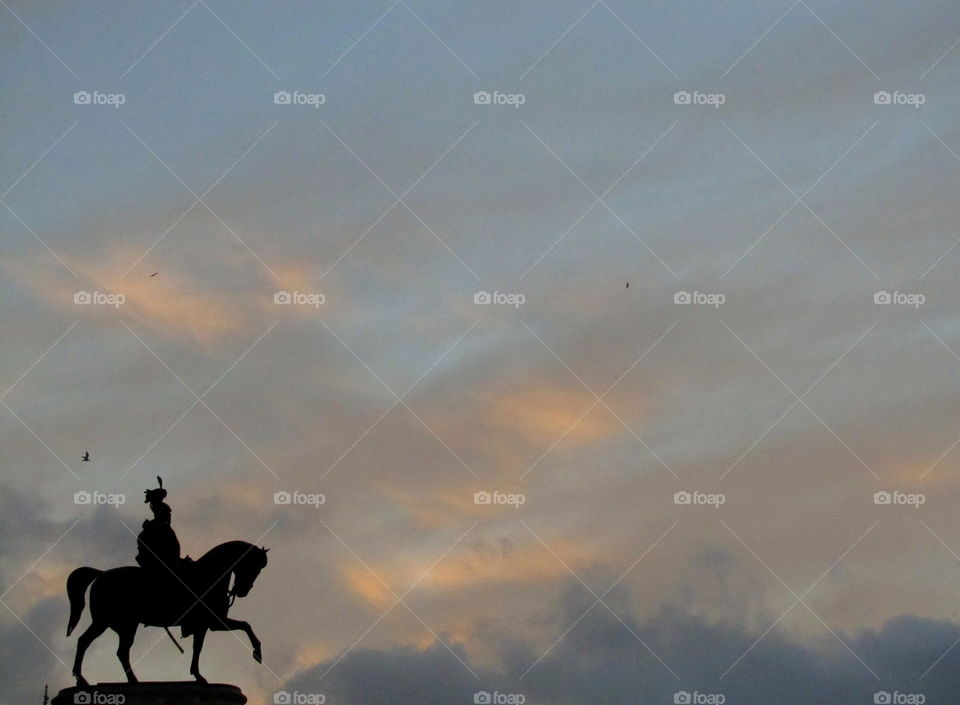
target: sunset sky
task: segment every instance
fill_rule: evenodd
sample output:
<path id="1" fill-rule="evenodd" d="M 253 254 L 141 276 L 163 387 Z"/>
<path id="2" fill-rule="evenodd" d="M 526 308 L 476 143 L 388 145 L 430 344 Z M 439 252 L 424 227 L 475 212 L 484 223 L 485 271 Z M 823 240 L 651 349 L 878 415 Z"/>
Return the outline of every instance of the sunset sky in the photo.
<path id="1" fill-rule="evenodd" d="M 873 703 L 876 693 L 922 694 L 928 704 L 954 702 L 960 686 L 960 172 L 960 7 L 956 2 L 527 0 L 470 2 L 257 0 L 0 0 L 0 566 L 0 704 L 24 705 L 73 684 L 65 578 L 74 567 L 132 565 L 140 523 L 150 515 L 141 494 L 162 476 L 183 550 L 196 558 L 217 543 L 237 538 L 271 547 L 268 567 L 230 615 L 250 621 L 265 646 L 260 666 L 240 633 L 208 636 L 201 668 L 211 681 L 235 683 L 257 704 L 282 691 L 322 694 L 331 705 L 469 705 L 480 691 L 524 696 L 529 705 L 673 703 L 678 693 L 722 694 L 729 705 Z M 188 662 L 156 627 L 140 629 L 133 653 L 140 680 L 187 680 Z M 84 671 L 90 682 L 122 680 L 112 631 L 89 650 Z M 124 496 L 121 506 L 76 503 L 77 491 Z M 323 495 L 322 505 L 276 503 L 275 492 Z M 476 503 L 478 491 L 514 497 L 510 504 Z"/>

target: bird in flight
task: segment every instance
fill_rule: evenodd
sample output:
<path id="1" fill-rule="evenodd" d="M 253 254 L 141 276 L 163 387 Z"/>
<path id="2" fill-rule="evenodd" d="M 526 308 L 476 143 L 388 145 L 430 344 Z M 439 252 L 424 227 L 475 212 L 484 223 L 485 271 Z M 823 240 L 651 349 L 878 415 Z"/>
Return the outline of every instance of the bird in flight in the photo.
<path id="1" fill-rule="evenodd" d="M 155 277 L 158 273 L 159 272 L 154 272 L 154 273 L 150 275 L 150 279 L 151 278 Z"/>
<path id="2" fill-rule="evenodd" d="M 626 287 L 624 288 L 629 288 L 630 283 L 628 282 L 626 282 Z"/>
<path id="3" fill-rule="evenodd" d="M 89 451 L 88 451 L 83 454 L 82 458 L 81 458 L 83 462 L 88 462 L 91 460 Z"/>

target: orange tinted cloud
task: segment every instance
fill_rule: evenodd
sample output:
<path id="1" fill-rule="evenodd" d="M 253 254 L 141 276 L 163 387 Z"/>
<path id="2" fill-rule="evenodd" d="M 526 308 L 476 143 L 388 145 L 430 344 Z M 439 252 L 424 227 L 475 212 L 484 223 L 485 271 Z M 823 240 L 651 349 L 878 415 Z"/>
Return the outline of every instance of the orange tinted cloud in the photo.
<path id="1" fill-rule="evenodd" d="M 398 595 L 417 580 L 417 589 L 460 593 L 469 589 L 495 585 L 552 583 L 570 573 L 559 559 L 527 533 L 520 541 L 485 541 L 468 550 L 456 551 L 436 563 L 437 555 L 407 560 L 401 565 L 371 565 L 372 569 L 394 587 Z M 383 610 L 393 604 L 396 598 L 370 571 L 355 559 L 342 565 L 341 573 L 351 592 L 376 608 Z M 550 547 L 572 570 L 579 571 L 596 562 L 597 554 L 595 547 L 561 539 L 550 539 Z"/>
<path id="2" fill-rule="evenodd" d="M 288 263 L 270 264 L 274 275 L 273 280 L 277 289 L 289 291 L 313 291 L 316 287 L 316 279 L 314 269 L 301 263 Z"/>
<path id="3" fill-rule="evenodd" d="M 54 305 L 71 311 L 74 315 L 82 311 L 74 306 L 74 294 L 79 291 L 97 292 L 123 295 L 122 313 L 148 329 L 166 337 L 188 336 L 206 347 L 226 336 L 246 329 L 247 323 L 240 305 L 223 292 L 215 294 L 203 291 L 173 269 L 165 270 L 162 277 L 122 276 L 131 257 L 126 253 L 117 252 L 106 262 L 75 260 L 68 262 L 80 280 L 63 276 L 59 271 L 22 263 L 8 266 L 44 300 Z M 84 314 L 109 313 L 113 308 L 90 307 Z"/>
<path id="4" fill-rule="evenodd" d="M 579 419 L 595 400 L 586 390 L 561 388 L 541 381 L 536 381 L 519 389 L 511 389 L 505 394 L 491 398 L 488 404 L 488 414 L 495 425 L 513 429 L 530 442 L 540 445 L 554 442 L 576 423 L 564 440 L 583 443 L 596 441 L 608 437 L 617 431 L 619 423 L 599 405 Z"/>
<path id="5" fill-rule="evenodd" d="M 459 590 L 480 585 L 520 583 L 529 584 L 554 581 L 559 577 L 568 576 L 569 572 L 560 561 L 531 536 L 530 542 L 512 547 L 509 551 L 494 550 L 474 552 L 445 560 L 435 566 L 423 580 L 422 585 L 442 590 Z M 550 546 L 574 571 L 596 560 L 596 552 L 587 546 L 555 539 Z"/>
<path id="6" fill-rule="evenodd" d="M 473 494 L 476 490 L 469 476 L 463 478 L 458 476 L 450 479 L 445 488 L 435 488 L 428 492 L 411 490 L 408 482 L 394 482 L 389 478 L 377 484 L 377 488 L 397 504 L 403 507 L 413 521 L 420 527 L 431 529 L 461 525 L 465 515 L 476 514 L 480 508 L 473 503 Z"/>
<path id="7" fill-rule="evenodd" d="M 93 315 L 114 313 L 111 307 L 76 308 L 73 303 L 74 293 L 84 291 L 123 295 L 124 299 L 119 311 L 124 317 L 145 329 L 168 338 L 187 337 L 209 350 L 224 338 L 258 329 L 269 319 L 287 315 L 312 315 L 316 308 L 304 306 L 277 307 L 273 301 L 273 292 L 282 291 L 311 293 L 324 292 L 317 287 L 312 269 L 299 263 L 272 263 L 273 276 L 264 268 L 255 276 L 246 290 L 224 287 L 211 290 L 210 283 L 195 273 L 168 263 L 156 278 L 137 270 L 127 274 L 129 263 L 136 260 L 137 254 L 128 248 L 118 248 L 99 261 L 69 258 L 69 265 L 79 278 L 66 277 L 61 269 L 26 262 L 6 263 L 5 268 L 48 303 L 76 314 Z"/>
<path id="8" fill-rule="evenodd" d="M 563 385 L 547 378 L 532 376 L 519 381 L 497 382 L 492 386 L 482 378 L 475 382 L 475 389 L 466 393 L 468 402 L 454 405 L 446 403 L 422 413 L 428 426 L 470 463 L 478 463 L 515 476 L 518 469 L 525 470 L 544 451 L 560 439 L 564 445 L 582 445 L 614 437 L 622 428 L 614 416 L 599 404 L 591 409 L 595 397 L 575 383 Z M 450 506 L 456 508 L 456 500 L 451 500 Z"/>
<path id="9" fill-rule="evenodd" d="M 396 599 L 383 583 L 382 583 L 365 567 L 352 559 L 352 563 L 345 565 L 341 571 L 347 585 L 352 592 L 368 603 L 381 610 L 390 606 Z"/>

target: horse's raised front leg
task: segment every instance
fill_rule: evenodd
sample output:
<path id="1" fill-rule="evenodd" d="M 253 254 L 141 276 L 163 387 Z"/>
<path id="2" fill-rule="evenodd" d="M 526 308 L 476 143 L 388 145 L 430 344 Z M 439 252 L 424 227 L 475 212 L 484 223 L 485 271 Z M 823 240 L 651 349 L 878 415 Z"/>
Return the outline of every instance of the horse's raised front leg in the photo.
<path id="1" fill-rule="evenodd" d="M 130 652 L 138 625 L 135 621 L 114 628 L 118 635 L 119 641 L 117 655 L 124 670 L 128 683 L 137 683 L 138 680 L 132 670 L 130 662 Z"/>
<path id="2" fill-rule="evenodd" d="M 88 684 L 86 680 L 82 675 L 82 664 L 85 652 L 92 642 L 102 634 L 107 628 L 106 624 L 94 622 L 82 633 L 78 639 L 76 654 L 72 672 L 77 680 L 77 685 L 85 688 Z"/>
<path id="3" fill-rule="evenodd" d="M 199 660 L 207 630 L 205 627 L 198 627 L 193 636 L 193 651 L 190 672 L 195 678 L 198 683 L 207 683 L 206 679 L 199 673 Z"/>
<path id="4" fill-rule="evenodd" d="M 247 635 L 253 648 L 252 656 L 258 663 L 262 663 L 261 643 L 255 634 L 248 622 L 225 617 L 217 621 L 218 625 L 210 627 L 216 631 L 239 630 L 244 631 Z"/>

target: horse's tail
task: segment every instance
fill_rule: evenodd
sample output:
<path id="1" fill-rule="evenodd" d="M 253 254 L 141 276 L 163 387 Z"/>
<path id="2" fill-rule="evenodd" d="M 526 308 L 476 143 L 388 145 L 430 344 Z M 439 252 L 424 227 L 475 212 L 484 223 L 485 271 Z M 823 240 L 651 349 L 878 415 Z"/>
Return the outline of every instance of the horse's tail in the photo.
<path id="1" fill-rule="evenodd" d="M 67 592 L 70 604 L 70 615 L 66 634 L 68 638 L 78 623 L 85 605 L 85 594 L 88 587 L 103 571 L 89 567 L 81 567 L 72 571 L 67 580 Z"/>

